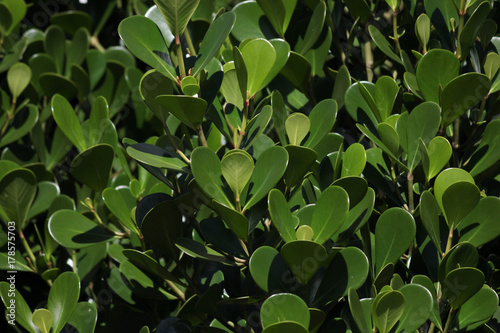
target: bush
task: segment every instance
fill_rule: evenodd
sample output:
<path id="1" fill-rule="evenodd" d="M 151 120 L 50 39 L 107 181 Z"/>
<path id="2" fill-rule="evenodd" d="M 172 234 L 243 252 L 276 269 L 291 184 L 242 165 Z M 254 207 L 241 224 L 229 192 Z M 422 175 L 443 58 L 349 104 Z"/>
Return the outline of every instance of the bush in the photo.
<path id="1" fill-rule="evenodd" d="M 3 221 L 0 236 L 0 268 L 5 273 L 0 288 L 9 330 L 35 332 L 313 332 L 493 332 L 499 329 L 500 141 L 499 99 L 500 37 L 496 37 L 499 5 L 492 1 L 259 0 L 242 2 L 226 0 L 81 2 L 4 0 L 0 2 L 0 149 L 0 217 Z"/>

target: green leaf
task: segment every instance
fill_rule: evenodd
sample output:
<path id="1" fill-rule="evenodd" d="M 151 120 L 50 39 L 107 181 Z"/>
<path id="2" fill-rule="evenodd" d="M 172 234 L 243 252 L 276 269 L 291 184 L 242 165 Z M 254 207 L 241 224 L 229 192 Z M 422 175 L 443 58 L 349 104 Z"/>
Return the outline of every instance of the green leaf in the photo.
<path id="1" fill-rule="evenodd" d="M 248 75 L 247 87 L 248 93 L 248 97 L 252 97 L 259 91 L 264 88 L 264 84 L 267 78 L 270 74 L 276 61 L 276 52 L 273 45 L 268 41 L 264 39 L 255 39 L 248 42 L 241 48 L 241 52 Z"/>
<path id="2" fill-rule="evenodd" d="M 313 148 L 321 142 L 332 129 L 335 123 L 338 109 L 337 104 L 334 100 L 330 99 L 325 99 L 317 104 L 313 109 L 309 115 L 310 127 L 310 132 L 308 137 L 305 143 L 304 142 L 304 147 Z"/>
<path id="3" fill-rule="evenodd" d="M 59 26 L 52 25 L 47 29 L 45 33 L 44 46 L 45 52 L 53 59 L 57 69 L 57 74 L 63 75 L 65 55 L 66 53 L 66 40 L 64 32 Z"/>
<path id="4" fill-rule="evenodd" d="M 329 257 L 324 247 L 316 242 L 304 240 L 293 240 L 282 246 L 280 254 L 297 279 L 301 284 L 306 285 L 322 265 L 326 262 Z"/>
<path id="5" fill-rule="evenodd" d="M 185 286 L 178 278 L 161 265 L 154 259 L 150 256 L 142 252 L 132 249 L 126 249 L 122 251 L 123 255 L 139 268 L 146 271 L 150 272 L 162 278 L 180 285 Z"/>
<path id="6" fill-rule="evenodd" d="M 269 192 L 268 202 L 270 215 L 272 220 L 273 225 L 274 225 L 280 234 L 282 239 L 286 242 L 289 242 L 296 239 L 295 228 L 295 224 L 287 202 L 283 194 L 278 189 L 274 189 Z"/>
<path id="7" fill-rule="evenodd" d="M 457 268 L 464 267 L 476 267 L 478 263 L 479 257 L 478 251 L 472 244 L 467 242 L 463 242 L 456 245 L 451 250 L 447 252 L 445 256 L 442 260 L 439 265 L 438 276 L 440 282 L 443 283 L 448 273 Z"/>
<path id="8" fill-rule="evenodd" d="M 5 0 L 1 2 L 6 8 L 10 14 L 11 20 L 10 26 L 6 30 L 4 34 L 9 35 L 16 26 L 22 21 L 26 14 L 27 10 L 27 6 L 24 0 Z"/>
<path id="9" fill-rule="evenodd" d="M 247 194 L 243 211 L 247 210 L 256 204 L 262 199 L 267 196 L 282 177 L 287 167 L 288 157 L 287 150 L 281 147 L 275 146 L 267 149 L 260 155 L 255 165 L 254 171 L 250 180 L 249 190 Z"/>
<path id="10" fill-rule="evenodd" d="M 362 333 L 368 333 L 372 332 L 372 324 L 371 311 L 361 302 L 357 293 L 354 288 L 349 288 L 348 293 L 348 297 L 349 307 L 351 311 L 351 314 L 357 326 Z M 371 298 L 366 305 L 370 305 L 370 309 L 371 307 Z"/>
<path id="11" fill-rule="evenodd" d="M 388 333 L 395 325 L 404 313 L 406 303 L 404 295 L 399 291 L 390 291 L 388 292 L 379 294 L 373 302 L 372 314 L 375 326 L 378 328 L 381 333 Z"/>
<path id="12" fill-rule="evenodd" d="M 193 129 L 197 130 L 202 124 L 207 106 L 207 102 L 200 98 L 188 96 L 172 95 L 161 95 L 156 97 L 157 103 L 171 113 L 185 124 Z"/>
<path id="13" fill-rule="evenodd" d="M 415 25 L 415 33 L 418 39 L 420 44 L 423 48 L 425 50 L 427 49 L 427 45 L 429 41 L 430 37 L 431 26 L 431 22 L 428 16 L 424 13 L 422 13 L 417 19 Z"/>
<path id="14" fill-rule="evenodd" d="M 400 152 L 400 139 L 398 134 L 394 127 L 386 123 L 379 123 L 377 127 L 377 131 L 383 144 L 389 149 L 392 154 L 398 156 Z"/>
<path id="15" fill-rule="evenodd" d="M 479 291 L 462 305 L 458 314 L 458 326 L 460 329 L 464 329 L 473 324 L 487 320 L 498 310 L 499 299 L 497 293 L 487 285 L 484 285 Z"/>
<path id="16" fill-rule="evenodd" d="M 131 16 L 121 21 L 118 30 L 120 36 L 129 50 L 138 58 L 175 82 L 177 76 L 174 68 L 164 58 L 169 52 L 162 35 L 155 23 L 151 20 L 143 16 Z"/>
<path id="17" fill-rule="evenodd" d="M 490 80 L 493 80 L 496 74 L 500 68 L 500 57 L 497 53 L 491 52 L 487 54 L 485 58 L 483 67 L 486 75 Z M 490 92 L 491 93 L 492 93 L 494 88 L 493 86 Z M 495 79 L 495 83 L 497 82 Z"/>
<path id="18" fill-rule="evenodd" d="M 56 183 L 47 181 L 43 181 L 38 183 L 38 191 L 36 198 L 31 206 L 28 216 L 31 218 L 49 209 L 53 201 L 60 193 L 59 187 Z"/>
<path id="19" fill-rule="evenodd" d="M 284 276 L 292 276 L 291 272 L 288 268 L 277 250 L 269 246 L 262 246 L 255 250 L 250 259 L 249 263 L 249 267 L 252 278 L 259 287 L 266 292 L 285 291 L 292 290 L 291 288 L 296 281 L 293 279 L 283 279 Z"/>
<path id="20" fill-rule="evenodd" d="M 375 86 L 373 83 L 365 81 L 361 81 L 353 84 L 348 88 L 345 94 L 345 105 L 347 110 L 349 114 L 356 122 L 364 124 L 368 126 L 377 125 L 378 121 L 375 115 L 366 101 L 366 100 L 361 92 L 361 86 L 365 88 L 372 97 L 375 93 Z"/>
<path id="21" fill-rule="evenodd" d="M 63 96 L 56 94 L 52 99 L 51 104 L 52 114 L 58 126 L 64 134 L 80 151 L 84 151 L 87 147 L 84 135 L 78 119 L 70 103 Z"/>
<path id="22" fill-rule="evenodd" d="M 80 294 L 80 280 L 77 274 L 72 272 L 64 272 L 56 279 L 50 289 L 47 304 L 47 309 L 52 313 L 54 321 L 53 326 L 53 332 L 56 333 L 60 332 L 63 328 L 77 304 Z"/>
<path id="23" fill-rule="evenodd" d="M 191 239 L 185 238 L 180 238 L 175 241 L 175 245 L 181 250 L 190 256 L 196 258 L 204 259 L 205 260 L 219 262 L 228 265 L 235 266 L 234 262 L 228 259 L 222 254 L 216 251 L 211 248 Z"/>
<path id="24" fill-rule="evenodd" d="M 390 208 L 383 213 L 379 218 L 376 225 L 375 234 L 375 255 L 376 273 L 380 272 L 388 263 L 395 263 L 400 257 L 411 245 L 416 235 L 416 228 L 414 220 L 411 214 L 401 208 Z"/>
<path id="25" fill-rule="evenodd" d="M 236 15 L 236 21 L 232 31 L 233 36 L 239 41 L 242 41 L 246 39 L 257 38 L 266 38 L 266 36 L 273 36 L 277 37 L 271 24 L 265 17 L 264 13 L 256 1 L 246 1 L 238 4 L 232 10 Z"/>
<path id="26" fill-rule="evenodd" d="M 442 127 L 445 128 L 456 119 L 466 112 L 472 107 L 483 100 L 488 94 L 492 83 L 486 75 L 475 73 L 468 73 L 459 76 L 449 82 L 444 88 L 442 96 Z M 474 86 L 473 90 L 469 89 Z"/>
<path id="27" fill-rule="evenodd" d="M 452 153 L 452 149 L 450 143 L 446 138 L 440 136 L 436 136 L 430 141 L 426 147 L 423 141 L 419 139 L 419 148 L 422 160 L 422 163 L 427 182 L 428 182 L 438 174 L 446 165 L 451 157 Z"/>
<path id="28" fill-rule="evenodd" d="M 51 73 L 45 73 L 40 75 L 39 80 L 40 85 L 43 91 L 48 98 L 52 98 L 53 96 L 58 94 L 65 98 L 69 100 L 73 99 L 78 93 L 78 87 L 75 82 L 59 74 Z"/>
<path id="29" fill-rule="evenodd" d="M 6 133 L 0 138 L 0 147 L 7 145 L 16 141 L 20 139 L 30 132 L 38 121 L 39 117 L 38 111 L 36 106 L 32 104 L 29 104 L 16 113 L 12 122 L 6 129 L 7 129 Z"/>
<path id="30" fill-rule="evenodd" d="M 219 215 L 226 223 L 231 230 L 240 238 L 246 241 L 248 236 L 249 226 L 248 219 L 243 215 L 239 212 L 218 202 L 217 200 L 213 200 L 212 202 L 216 211 L 217 211 Z"/>
<path id="31" fill-rule="evenodd" d="M 399 320 L 399 323 L 397 329 L 398 332 L 404 331 L 405 332 L 413 332 L 423 325 L 430 317 L 433 306 L 433 298 L 430 292 L 426 287 L 416 284 L 409 284 L 403 286 L 398 290 L 403 294 L 405 301 L 404 311 Z"/>
<path id="32" fill-rule="evenodd" d="M 33 313 L 33 317 L 32 317 L 34 325 L 42 332 L 40 333 L 49 333 L 52 326 L 53 320 L 53 316 L 51 312 L 49 310 L 45 309 L 38 309 Z"/>
<path id="33" fill-rule="evenodd" d="M 333 257 L 317 290 L 312 306 L 321 306 L 333 300 L 335 302 L 341 297 L 346 295 L 350 289 L 356 290 L 362 286 L 369 274 L 369 264 L 368 259 L 364 253 L 359 249 L 355 247 L 348 247 L 343 249 Z"/>
<path id="34" fill-rule="evenodd" d="M 479 189 L 475 184 L 468 182 L 458 182 L 449 186 L 442 195 L 442 207 L 445 218 L 450 229 L 453 230 L 459 225 L 463 218 L 469 214 L 477 205 L 481 197 Z"/>
<path id="35" fill-rule="evenodd" d="M 350 209 L 344 222 L 342 226 L 336 233 L 333 237 L 334 241 L 339 241 L 345 237 L 349 237 L 358 230 L 367 222 L 371 215 L 374 207 L 375 199 L 375 193 L 372 188 L 368 188 L 365 195 L 360 202 L 354 205 L 350 202 Z"/>
<path id="36" fill-rule="evenodd" d="M 350 145 L 346 151 L 343 156 L 341 177 L 354 176 L 360 176 L 364 169 L 366 164 L 366 153 L 364 148 L 360 143 L 355 143 Z"/>
<path id="37" fill-rule="evenodd" d="M 224 185 L 222 181 L 223 177 L 220 160 L 214 152 L 209 147 L 198 147 L 191 153 L 191 168 L 194 178 L 201 189 L 210 197 L 218 201 L 225 206 L 235 209 L 233 203 L 229 200 L 224 191 Z"/>
<path id="38" fill-rule="evenodd" d="M 442 325 L 437 297 L 437 293 L 434 284 L 431 279 L 427 276 L 423 275 L 415 275 L 410 282 L 413 284 L 417 284 L 425 287 L 430 292 L 433 299 L 433 308 L 430 316 L 430 320 L 435 324 L 438 329 L 442 330 Z"/>
<path id="39" fill-rule="evenodd" d="M 10 289 L 11 285 L 10 283 L 5 281 L 0 281 L 0 295 L 4 304 L 6 308 L 11 309 L 14 302 L 15 306 L 15 323 L 21 326 L 31 333 L 38 333 L 37 327 L 34 324 L 32 320 L 32 313 L 28 305 L 22 296 L 16 288 L 14 292 Z M 9 320 L 14 319 L 9 316 Z"/>
<path id="40" fill-rule="evenodd" d="M 87 302 L 79 302 L 72 313 L 68 320 L 68 324 L 69 324 L 78 330 L 79 333 L 94 333 L 97 321 L 97 310 L 95 305 L 91 303 Z"/>
<path id="41" fill-rule="evenodd" d="M 471 176 L 475 177 L 480 174 L 486 171 L 500 160 L 500 139 L 499 141 L 500 133 L 500 119 L 495 119 L 487 124 L 481 141 L 479 145 L 471 158 L 471 161 L 472 167 L 468 167 L 467 169 L 471 168 L 470 172 Z"/>
<path id="42" fill-rule="evenodd" d="M 225 39 L 226 39 L 233 27 L 235 22 L 236 16 L 232 11 L 221 15 L 211 24 L 204 37 L 199 52 L 199 54 L 194 67 L 192 70 L 192 75 L 195 76 L 199 73 L 199 71 L 206 67 L 209 62 L 219 50 Z"/>
<path id="43" fill-rule="evenodd" d="M 314 230 L 314 236 L 313 241 L 322 244 L 328 240 L 343 224 L 348 213 L 349 209 L 349 198 L 347 192 L 339 186 L 331 186 L 322 192 L 321 196 L 316 203 L 310 227 Z"/>
<path id="44" fill-rule="evenodd" d="M 445 89 L 449 82 L 459 75 L 460 62 L 453 53 L 447 50 L 441 49 L 432 49 L 424 55 L 418 64 L 416 71 L 416 79 L 421 92 L 426 101 L 431 101 L 436 103 L 440 103 L 440 98 L 439 93 L 440 89 Z"/>
<path id="45" fill-rule="evenodd" d="M 469 182 L 474 184 L 474 180 L 472 176 L 466 171 L 462 169 L 458 168 L 448 168 L 440 173 L 437 177 L 434 184 L 434 194 L 441 211 L 445 212 L 444 211 L 442 200 L 444 192 L 453 184 L 459 182 Z"/>
<path id="46" fill-rule="evenodd" d="M 288 153 L 289 159 L 287 168 L 284 175 L 285 182 L 288 187 L 291 188 L 298 184 L 311 168 L 316 161 L 317 157 L 316 153 L 313 149 L 297 146 L 291 145 L 287 145 L 285 148 Z"/>
<path id="47" fill-rule="evenodd" d="M 246 150 L 250 149 L 255 142 L 260 138 L 261 138 L 263 133 L 267 127 L 272 117 L 272 106 L 266 105 L 261 111 L 261 112 L 254 117 L 250 122 L 250 124 L 241 146 Z"/>
<path id="48" fill-rule="evenodd" d="M 231 150 L 225 154 L 221 161 L 221 168 L 222 174 L 238 200 L 242 191 L 250 179 L 252 175 L 254 167 L 254 161 L 250 154 L 241 150 Z"/>
<path id="49" fill-rule="evenodd" d="M 277 76 L 287 63 L 290 55 L 290 45 L 282 39 L 276 38 L 274 39 L 270 39 L 269 41 L 273 46 L 275 50 L 276 54 L 276 59 L 273 66 L 261 86 L 262 87 L 266 86 Z M 292 2 L 295 0 L 284 0 L 287 2 Z"/>
<path id="50" fill-rule="evenodd" d="M 90 42 L 90 38 L 89 33 L 87 29 L 83 27 L 77 30 L 71 42 L 70 46 L 68 46 L 66 53 L 65 75 L 68 76 L 70 73 L 72 65 L 80 65 L 84 61 L 86 57 L 86 53 L 89 47 Z"/>
<path id="51" fill-rule="evenodd" d="M 120 221 L 123 225 L 134 233 L 139 234 L 138 228 L 136 224 L 132 219 L 129 208 L 125 199 L 119 191 L 113 188 L 106 188 L 102 193 L 102 197 L 105 204 L 108 208 Z"/>
<path id="52" fill-rule="evenodd" d="M 114 152 L 113 147 L 107 144 L 99 144 L 82 152 L 73 159 L 70 172 L 75 179 L 88 186 L 98 192 L 102 192 L 107 186 L 109 178 L 114 157 Z"/>
<path id="53" fill-rule="evenodd" d="M 414 169 L 420 161 L 419 138 L 427 145 L 435 136 L 439 128 L 441 119 L 440 114 L 440 109 L 438 105 L 432 102 L 425 102 L 418 105 L 409 115 L 407 123 L 407 136 L 408 168 L 413 171 Z"/>
<path id="54" fill-rule="evenodd" d="M 93 245 L 97 243 L 108 241 L 114 237 L 114 235 L 79 213 L 72 210 L 62 209 L 64 210 L 59 210 L 50 217 L 48 227 L 51 236 L 61 245 L 70 249 L 78 249 Z"/>
<path id="55" fill-rule="evenodd" d="M 500 235 L 500 225 L 497 223 L 500 212 L 500 199 L 492 196 L 490 197 L 482 198 L 477 205 L 462 221 L 458 227 L 459 237 L 459 242 L 469 242 L 476 247 L 479 247 L 491 241 Z"/>
<path id="56" fill-rule="evenodd" d="M 26 225 L 28 213 L 36 194 L 37 186 L 37 180 L 34 174 L 30 170 L 24 169 L 16 169 L 7 173 L 0 181 L 0 206 L 9 219 L 16 222 L 16 230 L 23 230 Z"/>
<path id="57" fill-rule="evenodd" d="M 172 260 L 176 260 L 178 258 L 179 252 L 174 242 L 182 236 L 182 216 L 175 203 L 171 200 L 167 200 L 160 203 L 147 212 L 142 221 L 140 227 L 146 241 L 157 247 L 159 249 Z M 168 216 L 169 218 L 165 220 L 164 216 Z"/>
<path id="58" fill-rule="evenodd" d="M 138 161 L 157 168 L 164 168 L 170 170 L 186 173 L 189 173 L 188 165 L 177 157 L 173 157 L 165 150 L 159 147 L 153 145 L 147 144 L 135 144 L 127 147 L 127 154 Z"/>
<path id="59" fill-rule="evenodd" d="M 309 84 L 311 77 L 311 73 L 312 69 L 310 64 L 308 60 L 303 56 L 295 52 L 291 51 L 285 66 L 281 69 L 280 74 L 293 84 L 292 85 L 298 89 L 303 93 L 307 92 L 309 88 Z"/>
<path id="60" fill-rule="evenodd" d="M 384 54 L 394 61 L 402 65 L 404 65 L 402 61 L 395 52 L 393 48 L 379 30 L 373 25 L 369 25 L 368 29 L 371 37 L 375 43 L 380 49 Z"/>
<path id="61" fill-rule="evenodd" d="M 279 36 L 284 36 L 289 24 L 297 2 L 297 0 L 281 0 L 277 1 L 265 0 L 257 0 L 258 4 L 262 10 L 266 15 L 273 27 Z"/>
<path id="62" fill-rule="evenodd" d="M 264 301 L 260 310 L 260 316 L 263 328 L 265 329 L 269 326 L 281 322 L 292 321 L 301 325 L 306 328 L 309 327 L 310 319 L 310 314 L 306 303 L 298 296 L 293 294 L 282 293 L 280 294 L 276 294 L 271 296 Z M 281 330 L 276 331 L 280 332 Z"/>
<path id="63" fill-rule="evenodd" d="M 306 137 L 309 132 L 310 128 L 310 119 L 305 115 L 296 111 L 295 113 L 290 114 L 286 120 L 285 125 L 286 131 L 290 144 L 300 146 L 302 140 Z"/>
<path id="64" fill-rule="evenodd" d="M 457 54 L 459 57 L 462 62 L 469 54 L 469 52 L 476 40 L 480 29 L 483 23 L 487 17 L 490 11 L 490 3 L 483 1 L 474 11 L 470 16 L 467 21 L 460 35 L 459 46 L 458 50 L 461 51 Z"/>
<path id="65" fill-rule="evenodd" d="M 215 218 L 209 218 L 201 221 L 200 224 L 200 229 L 202 234 L 206 241 L 214 246 L 214 247 L 232 255 L 239 257 L 239 258 L 248 259 L 248 254 L 244 250 L 240 241 L 237 237 L 234 232 L 231 231 L 221 219 Z M 245 232 L 248 233 L 248 226 Z"/>
<path id="66" fill-rule="evenodd" d="M 483 286 L 484 280 L 485 278 L 483 273 L 478 269 L 470 267 L 464 267 L 462 268 L 458 268 L 448 273 L 442 284 L 442 289 L 443 295 L 449 300 L 451 307 L 455 310 L 459 308 L 479 291 Z"/>
<path id="67" fill-rule="evenodd" d="M 428 191 L 424 191 L 420 198 L 420 214 L 422 222 L 429 236 L 440 253 L 442 253 L 441 246 L 440 229 L 439 220 L 439 216 L 441 212 L 439 207 L 432 193 Z"/>
<path id="68" fill-rule="evenodd" d="M 306 33 L 304 37 L 304 43 L 299 53 L 303 55 L 305 54 L 314 46 L 321 34 L 325 20 L 326 12 L 326 4 L 321 0 L 316 6 L 310 19 L 309 24 L 306 30 Z"/>
<path id="69" fill-rule="evenodd" d="M 13 102 L 17 100 L 17 99 L 26 88 L 30 82 L 32 74 L 31 70 L 29 66 L 23 63 L 17 63 L 10 68 L 7 74 L 7 79 L 8 85 L 12 95 Z"/>
<path id="70" fill-rule="evenodd" d="M 399 92 L 399 87 L 397 83 L 391 77 L 387 76 L 382 76 L 376 81 L 375 88 L 374 97 L 377 107 L 379 111 L 381 121 L 386 121 L 391 114 Z"/>
<path id="71" fill-rule="evenodd" d="M 92 17 L 88 13 L 80 11 L 72 10 L 71 11 L 63 12 L 54 14 L 50 19 L 51 23 L 59 26 L 65 30 L 68 34 L 73 35 L 80 29 L 85 29 L 90 32 L 92 28 Z"/>
<path id="72" fill-rule="evenodd" d="M 194 13 L 200 2 L 200 0 L 183 1 L 179 0 L 154 0 L 154 1 L 165 20 L 166 21 L 171 32 L 177 37 L 181 36 L 184 32 L 189 21 Z"/>

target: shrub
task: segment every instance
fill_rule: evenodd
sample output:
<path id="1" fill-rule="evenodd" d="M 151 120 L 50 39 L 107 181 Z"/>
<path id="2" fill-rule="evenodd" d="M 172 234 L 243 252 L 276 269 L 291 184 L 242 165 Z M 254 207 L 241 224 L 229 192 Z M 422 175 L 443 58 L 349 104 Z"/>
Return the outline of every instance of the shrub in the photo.
<path id="1" fill-rule="evenodd" d="M 143 1 L 79 4 L 38 2 L 29 7 L 23 0 L 0 1 L 0 72 L 4 74 L 0 84 L 0 217 L 3 221 L 0 242 L 0 267 L 6 274 L 0 285 L 9 328 L 31 332 L 285 332 L 491 332 L 498 330 L 500 174 L 499 68 L 498 3 L 474 1 L 260 0 L 256 1 L 202 0 L 179 1 L 167 0 Z"/>

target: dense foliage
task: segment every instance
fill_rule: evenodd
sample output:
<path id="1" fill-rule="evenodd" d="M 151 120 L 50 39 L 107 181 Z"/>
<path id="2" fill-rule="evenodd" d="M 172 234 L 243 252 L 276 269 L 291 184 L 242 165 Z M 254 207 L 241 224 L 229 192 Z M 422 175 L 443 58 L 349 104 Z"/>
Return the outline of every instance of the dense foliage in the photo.
<path id="1" fill-rule="evenodd" d="M 44 1 L 0 0 L 0 220 L 0 294 L 10 330 L 20 332 L 263 332 L 267 333 L 348 332 L 493 332 L 499 330 L 500 251 L 500 97 L 500 37 L 496 37 L 500 6 L 496 0 L 266 0 L 248 1 L 212 0 Z"/>

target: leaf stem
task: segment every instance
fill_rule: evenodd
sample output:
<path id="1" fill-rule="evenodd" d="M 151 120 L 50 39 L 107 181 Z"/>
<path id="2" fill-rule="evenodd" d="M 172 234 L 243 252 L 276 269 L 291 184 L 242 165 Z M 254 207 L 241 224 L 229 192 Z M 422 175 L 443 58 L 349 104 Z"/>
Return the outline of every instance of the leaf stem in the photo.
<path id="1" fill-rule="evenodd" d="M 408 195 L 408 199 L 407 197 L 408 203 L 408 210 L 410 214 L 413 214 L 414 212 L 414 191 L 413 193 L 414 178 L 412 172 L 410 171 L 407 175 Z"/>
<path id="2" fill-rule="evenodd" d="M 443 333 L 447 333 L 451 331 L 452 321 L 453 323 L 453 318 L 455 313 L 453 308 L 451 308 L 447 319 Z"/>
<path id="3" fill-rule="evenodd" d="M 371 43 L 368 39 L 364 44 L 365 58 L 365 66 L 367 78 L 368 81 L 371 82 L 373 81 L 373 56 Z"/>
<path id="4" fill-rule="evenodd" d="M 200 141 L 203 146 L 208 147 L 208 143 L 207 143 L 206 139 L 202 126 L 200 125 L 197 129 L 198 134 Z"/>
<path id="5" fill-rule="evenodd" d="M 175 40 L 177 52 L 177 56 L 179 69 L 180 77 L 181 81 L 186 75 L 183 54 L 180 40 L 179 36 L 176 36 Z"/>
<path id="6" fill-rule="evenodd" d="M 101 45 L 101 44 L 99 40 L 97 35 L 95 35 L 91 37 L 90 41 L 91 45 L 95 47 L 98 50 L 103 53 L 107 50 Z"/>
<path id="7" fill-rule="evenodd" d="M 184 33 L 184 36 L 188 45 L 188 49 L 191 56 L 197 56 L 195 48 L 193 44 L 192 39 L 187 29 L 186 29 Z"/>
<path id="8" fill-rule="evenodd" d="M 186 301 L 185 294 L 172 282 L 166 279 L 165 280 L 166 282 L 173 291 L 179 298 L 180 300 L 184 302 Z"/>
<path id="9" fill-rule="evenodd" d="M 459 132 L 460 122 L 460 118 L 457 118 L 454 123 L 454 138 L 453 147 L 454 149 L 458 149 L 460 145 L 459 141 L 459 137 L 460 131 Z"/>
<path id="10" fill-rule="evenodd" d="M 393 33 L 396 46 L 397 50 L 398 50 L 398 54 L 401 54 L 401 48 L 400 46 L 398 33 L 397 29 L 398 25 L 397 16 L 397 8 L 394 8 L 393 11 Z"/>
<path id="11" fill-rule="evenodd" d="M 461 6 L 459 12 L 458 11 L 459 17 L 459 23 L 457 39 L 457 49 L 456 54 L 459 59 L 462 57 L 462 48 L 460 40 L 461 34 L 462 33 L 465 21 L 465 16 L 467 11 L 465 7 L 465 0 L 461 0 Z"/>
<path id="12" fill-rule="evenodd" d="M 75 274 L 77 274 L 77 255 L 76 250 L 73 249 L 72 252 L 72 269 Z"/>
<path id="13" fill-rule="evenodd" d="M 445 252 L 445 255 L 449 252 L 452 246 L 453 242 L 453 232 L 454 230 L 452 225 L 451 227 L 448 236 L 447 244 Z"/>
<path id="14" fill-rule="evenodd" d="M 24 247 L 27 253 L 33 264 L 36 262 L 36 259 L 26 239 L 22 230 L 19 230 L 19 236 Z M 35 271 L 36 273 L 36 268 Z M 33 267 L 34 269 L 34 266 Z"/>

